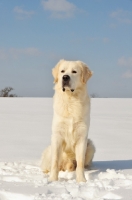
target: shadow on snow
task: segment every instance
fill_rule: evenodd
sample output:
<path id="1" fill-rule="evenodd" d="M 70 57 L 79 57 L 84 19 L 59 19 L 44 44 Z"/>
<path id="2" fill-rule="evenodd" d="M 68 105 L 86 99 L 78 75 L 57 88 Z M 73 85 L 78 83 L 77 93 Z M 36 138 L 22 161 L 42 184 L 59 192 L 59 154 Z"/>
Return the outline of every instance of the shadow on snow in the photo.
<path id="1" fill-rule="evenodd" d="M 102 170 L 111 169 L 119 170 L 132 169 L 132 160 L 115 160 L 113 161 L 94 161 L 93 164 L 94 168 L 95 168 L 102 171 Z"/>

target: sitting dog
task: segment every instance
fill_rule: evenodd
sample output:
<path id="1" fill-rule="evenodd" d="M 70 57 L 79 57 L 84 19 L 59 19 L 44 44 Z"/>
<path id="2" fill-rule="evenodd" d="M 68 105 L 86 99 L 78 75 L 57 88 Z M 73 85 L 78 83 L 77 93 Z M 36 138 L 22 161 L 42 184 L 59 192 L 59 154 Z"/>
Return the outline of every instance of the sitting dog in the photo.
<path id="1" fill-rule="evenodd" d="M 86 84 L 88 80 L 92 75 L 92 73 L 86 64 L 80 61 L 72 61 L 60 60 L 59 62 L 52 71 L 54 79 L 55 87 L 54 101 L 53 105 L 54 113 L 52 125 L 52 129 L 51 146 L 47 147 L 43 153 L 41 167 L 44 173 L 50 172 L 49 180 L 54 181 L 58 180 L 58 172 L 61 170 L 66 171 L 64 170 L 72 171 L 76 170 L 76 180 L 79 182 L 85 182 L 86 180 L 84 174 L 84 167 L 90 166 L 95 152 L 95 148 L 91 140 L 87 139 L 90 122 L 90 99 L 88 95 Z"/>

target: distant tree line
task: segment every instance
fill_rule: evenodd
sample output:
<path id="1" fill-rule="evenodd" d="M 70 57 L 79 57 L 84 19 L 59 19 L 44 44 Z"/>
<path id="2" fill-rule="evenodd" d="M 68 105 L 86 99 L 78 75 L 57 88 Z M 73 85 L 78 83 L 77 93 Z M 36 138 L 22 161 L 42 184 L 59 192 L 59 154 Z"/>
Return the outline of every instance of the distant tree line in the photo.
<path id="1" fill-rule="evenodd" d="M 9 93 L 13 90 L 15 90 L 11 87 L 5 87 L 4 89 L 0 90 L 0 97 L 19 97 L 15 94 Z M 89 96 L 92 98 L 99 98 L 99 96 L 95 93 L 93 93 Z"/>
<path id="2" fill-rule="evenodd" d="M 89 96 L 92 98 L 99 98 L 99 96 L 95 93 L 94 93 Z"/>
<path id="3" fill-rule="evenodd" d="M 11 87 L 6 87 L 0 91 L 0 97 L 17 97 L 17 95 L 15 94 L 9 93 L 13 90 L 15 90 Z"/>

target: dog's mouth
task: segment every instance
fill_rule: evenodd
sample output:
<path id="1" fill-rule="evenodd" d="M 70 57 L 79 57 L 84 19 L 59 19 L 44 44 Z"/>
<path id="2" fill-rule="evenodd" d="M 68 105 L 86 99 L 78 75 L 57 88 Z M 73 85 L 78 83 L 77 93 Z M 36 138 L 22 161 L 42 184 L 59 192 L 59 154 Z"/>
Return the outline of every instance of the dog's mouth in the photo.
<path id="1" fill-rule="evenodd" d="M 74 92 L 74 89 L 72 89 L 69 83 L 67 84 L 63 82 L 62 83 L 62 90 L 63 92 L 68 91 Z"/>
<path id="2" fill-rule="evenodd" d="M 64 87 L 62 89 L 64 93 L 66 90 L 66 88 Z M 74 89 L 68 89 L 72 92 L 74 92 Z"/>

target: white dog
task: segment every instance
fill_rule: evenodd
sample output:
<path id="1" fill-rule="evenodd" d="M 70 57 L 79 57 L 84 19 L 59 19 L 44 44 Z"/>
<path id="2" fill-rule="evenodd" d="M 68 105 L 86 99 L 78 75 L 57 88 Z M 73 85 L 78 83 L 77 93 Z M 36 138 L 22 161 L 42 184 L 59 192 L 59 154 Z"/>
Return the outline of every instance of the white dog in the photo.
<path id="1" fill-rule="evenodd" d="M 78 182 L 82 182 L 86 181 L 84 174 L 84 166 L 90 165 L 93 158 L 95 152 L 95 148 L 91 140 L 87 139 L 90 122 L 90 101 L 87 90 L 86 84 L 88 80 L 92 75 L 92 73 L 85 63 L 78 61 L 69 61 L 62 60 L 54 67 L 52 72 L 53 74 L 55 86 L 54 105 L 54 114 L 52 126 L 52 132 L 51 145 L 43 153 L 41 167 L 45 173 L 50 171 L 50 175 L 49 180 L 54 181 L 58 180 L 58 174 L 59 170 L 64 170 L 72 171 L 76 169 L 76 179 Z"/>

